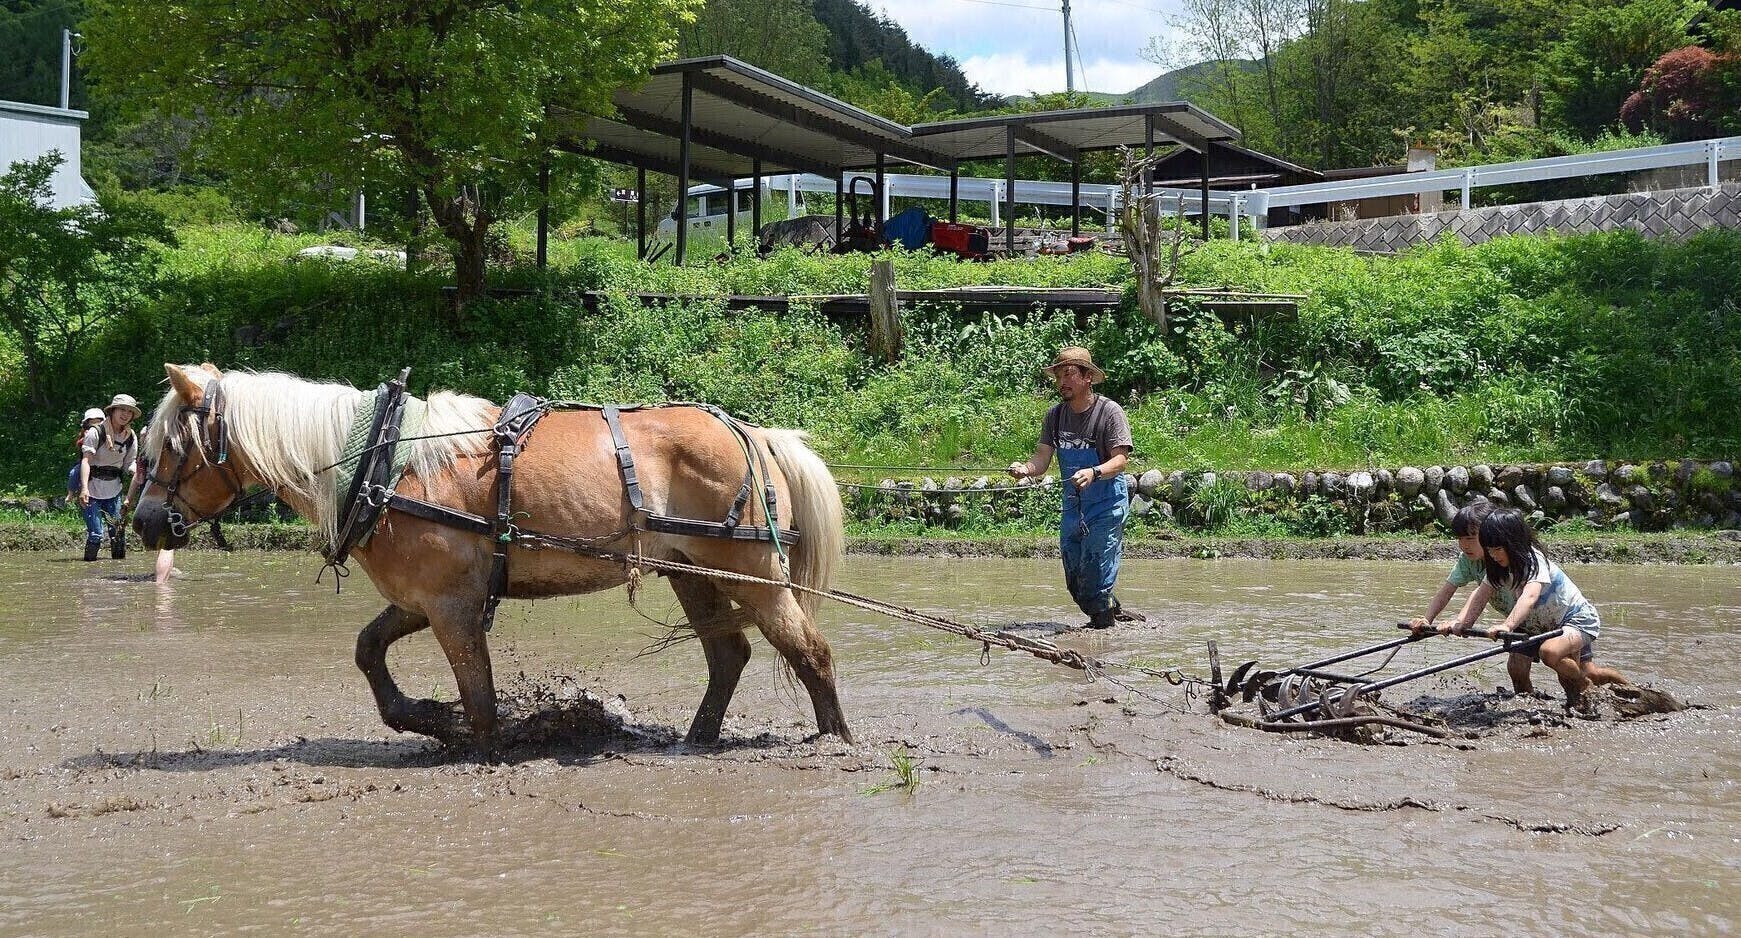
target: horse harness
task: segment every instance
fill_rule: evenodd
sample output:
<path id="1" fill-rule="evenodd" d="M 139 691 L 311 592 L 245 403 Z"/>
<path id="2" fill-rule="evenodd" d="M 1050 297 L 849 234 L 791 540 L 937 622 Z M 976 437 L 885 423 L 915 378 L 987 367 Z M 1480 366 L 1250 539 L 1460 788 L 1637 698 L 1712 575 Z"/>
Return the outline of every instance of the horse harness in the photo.
<path id="1" fill-rule="evenodd" d="M 244 498 L 245 488 L 228 462 L 228 430 L 223 411 L 223 395 L 221 379 L 213 379 L 204 386 L 200 405 L 183 404 L 177 418 L 183 420 L 190 414 L 212 419 L 213 429 L 210 440 L 201 439 L 202 463 L 184 479 L 181 474 L 192 452 L 192 446 L 183 446 L 174 472 L 166 479 L 157 474 L 160 464 L 152 467 L 151 482 L 165 487 L 166 520 L 172 535 L 183 538 L 195 526 L 208 521 L 212 522 L 214 536 L 221 547 L 227 548 L 217 528 L 217 519 Z M 223 475 L 231 490 L 231 497 L 220 510 L 208 514 L 199 512 L 179 494 L 180 485 L 208 468 L 212 468 Z M 195 516 L 190 521 L 177 506 L 178 502 Z"/>
<path id="2" fill-rule="evenodd" d="M 393 459 L 405 413 L 405 370 L 399 377 L 378 387 L 372 423 L 339 514 L 341 523 L 332 542 L 323 551 L 327 566 L 344 576 L 347 557 L 371 533 L 387 509 L 490 538 L 494 548 L 483 613 L 483 628 L 489 631 L 498 605 L 508 592 L 508 549 L 515 544 L 534 549 L 553 546 L 590 556 L 617 558 L 622 555 L 597 548 L 637 530 L 677 535 L 767 542 L 782 550 L 798 542 L 799 532 L 779 527 L 777 496 L 768 476 L 765 455 L 750 436 L 745 425 L 716 406 L 704 404 L 673 404 L 613 406 L 549 400 L 519 393 L 504 405 L 490 432 L 497 456 L 498 489 L 495 515 L 489 518 L 399 493 Z M 539 533 L 521 528 L 512 509 L 512 486 L 515 463 L 537 423 L 552 410 L 598 410 L 611 435 L 617 466 L 633 516 L 629 528 L 597 538 L 574 538 Z M 619 422 L 622 411 L 675 406 L 693 407 L 711 414 L 731 431 L 747 455 L 744 482 L 722 521 L 708 521 L 657 514 L 646 508 L 632 452 Z M 742 525 L 741 518 L 754 492 L 756 473 L 760 472 L 767 525 Z"/>

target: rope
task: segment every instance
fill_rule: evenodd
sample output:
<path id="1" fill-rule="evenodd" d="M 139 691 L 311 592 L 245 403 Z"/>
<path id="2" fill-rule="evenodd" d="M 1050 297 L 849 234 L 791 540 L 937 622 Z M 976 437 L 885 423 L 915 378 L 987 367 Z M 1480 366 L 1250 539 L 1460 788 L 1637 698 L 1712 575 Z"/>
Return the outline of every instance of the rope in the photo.
<path id="1" fill-rule="evenodd" d="M 982 488 L 947 488 L 943 487 L 924 489 L 914 487 L 888 486 L 877 484 L 843 482 L 836 480 L 837 486 L 849 489 L 887 492 L 892 495 L 903 494 L 921 495 L 995 493 L 1018 491 L 1048 491 L 1057 484 L 1050 481 L 1027 485 L 989 486 Z"/>
<path id="2" fill-rule="evenodd" d="M 881 465 L 826 463 L 830 469 L 870 470 L 883 471 L 903 471 L 921 473 L 941 473 L 964 472 L 1001 473 L 1006 471 L 1008 467 L 917 466 Z"/>
<path id="3" fill-rule="evenodd" d="M 1161 670 L 1094 658 L 1073 649 L 1064 649 L 1052 642 L 1002 630 L 990 631 L 949 618 L 839 590 L 821 590 L 800 584 L 753 575 L 592 547 L 592 539 L 520 532 L 515 542 L 530 549 L 554 547 L 621 563 L 633 570 L 642 567 L 667 573 L 691 574 L 722 580 L 775 587 L 813 595 L 982 643 L 982 661 L 989 662 L 989 649 L 993 646 L 1023 653 L 1084 672 L 1091 679 L 1104 677 L 1118 686 L 1158 703 L 1164 701 L 1107 674 L 1112 670 L 1159 678 L 1174 686 L 1210 687 L 1210 683 L 1176 668 Z"/>

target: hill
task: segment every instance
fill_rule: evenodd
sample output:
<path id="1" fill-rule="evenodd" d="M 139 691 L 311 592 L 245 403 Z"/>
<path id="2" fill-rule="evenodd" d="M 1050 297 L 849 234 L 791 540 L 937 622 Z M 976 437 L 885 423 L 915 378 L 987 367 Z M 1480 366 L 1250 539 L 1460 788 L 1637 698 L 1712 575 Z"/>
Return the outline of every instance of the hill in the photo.
<path id="1" fill-rule="evenodd" d="M 1200 96 L 1207 85 L 1210 73 L 1220 68 L 1220 62 L 1200 62 L 1166 72 L 1121 97 L 1140 104 L 1194 100 L 1194 96 Z M 1238 72 L 1245 74 L 1257 74 L 1258 62 L 1249 60 L 1236 60 L 1234 64 Z"/>

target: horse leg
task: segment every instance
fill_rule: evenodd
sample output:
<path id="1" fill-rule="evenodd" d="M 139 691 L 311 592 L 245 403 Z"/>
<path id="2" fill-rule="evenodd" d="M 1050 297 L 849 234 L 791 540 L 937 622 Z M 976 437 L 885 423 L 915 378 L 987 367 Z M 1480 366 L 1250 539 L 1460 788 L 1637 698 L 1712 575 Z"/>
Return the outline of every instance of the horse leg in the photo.
<path id="1" fill-rule="evenodd" d="M 712 583 L 702 577 L 679 575 L 671 578 L 671 584 L 702 646 L 708 667 L 708 683 L 706 691 L 685 739 L 692 744 L 711 745 L 717 743 L 722 722 L 743 670 L 751 656 L 750 644 L 743 632 L 741 615 Z"/>
<path id="2" fill-rule="evenodd" d="M 359 632 L 355 652 L 355 662 L 368 680 L 384 723 L 392 729 L 402 732 L 420 732 L 422 723 L 414 712 L 412 703 L 398 688 L 386 664 L 387 649 L 397 640 L 429 626 L 427 618 L 390 604 L 386 609 Z"/>
<path id="3" fill-rule="evenodd" d="M 764 637 L 778 650 L 793 669 L 811 697 L 820 734 L 834 734 L 850 744 L 853 740 L 840 705 L 834 679 L 831 649 L 789 591 L 783 588 L 749 587 L 735 597 L 750 609 Z"/>
<path id="4" fill-rule="evenodd" d="M 499 720 L 491 662 L 479 602 L 449 602 L 429 618 L 432 629 L 448 660 L 453 673 L 470 730 L 472 743 L 480 752 L 489 753 Z"/>

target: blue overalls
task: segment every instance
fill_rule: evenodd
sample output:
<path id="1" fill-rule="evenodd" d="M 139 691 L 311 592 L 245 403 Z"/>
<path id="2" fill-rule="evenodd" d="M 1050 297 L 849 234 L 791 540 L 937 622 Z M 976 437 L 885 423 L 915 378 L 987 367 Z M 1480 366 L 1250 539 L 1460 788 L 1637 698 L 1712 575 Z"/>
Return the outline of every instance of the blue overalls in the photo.
<path id="1" fill-rule="evenodd" d="M 1080 609 L 1091 617 L 1116 610 L 1118 605 L 1113 593 L 1121 556 L 1123 529 L 1127 513 L 1128 489 L 1123 473 L 1096 481 L 1079 491 L 1068 480 L 1078 470 L 1096 467 L 1101 461 L 1097 448 L 1057 450 L 1064 485 L 1064 498 L 1061 525 L 1061 550 L 1067 588 Z"/>

